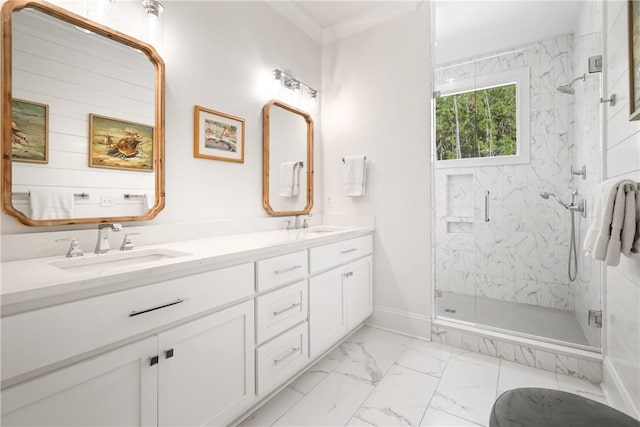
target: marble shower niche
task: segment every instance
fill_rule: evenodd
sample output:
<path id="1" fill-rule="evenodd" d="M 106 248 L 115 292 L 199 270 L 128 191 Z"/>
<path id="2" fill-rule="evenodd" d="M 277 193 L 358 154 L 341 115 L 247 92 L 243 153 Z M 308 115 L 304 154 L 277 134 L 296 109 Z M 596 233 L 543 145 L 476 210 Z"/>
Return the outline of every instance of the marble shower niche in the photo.
<path id="1" fill-rule="evenodd" d="M 468 174 L 450 175 L 446 175 L 446 199 L 447 203 L 446 230 L 448 234 L 473 234 L 474 230 L 474 198 L 472 193 L 473 189 L 473 174 Z"/>

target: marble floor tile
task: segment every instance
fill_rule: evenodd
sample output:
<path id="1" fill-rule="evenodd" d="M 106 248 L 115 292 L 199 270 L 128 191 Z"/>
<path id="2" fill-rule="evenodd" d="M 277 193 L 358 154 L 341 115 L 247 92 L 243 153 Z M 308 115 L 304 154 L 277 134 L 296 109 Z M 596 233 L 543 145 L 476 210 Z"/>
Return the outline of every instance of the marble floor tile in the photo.
<path id="1" fill-rule="evenodd" d="M 371 339 L 383 340 L 398 344 L 407 345 L 415 341 L 422 342 L 427 342 L 421 340 L 376 328 L 367 326 L 364 326 L 346 340 L 353 342 L 366 342 Z"/>
<path id="2" fill-rule="evenodd" d="M 338 372 L 367 381 L 374 386 L 381 381 L 385 374 L 399 357 L 406 347 L 403 345 L 369 337 L 364 340 L 357 340 L 357 336 L 354 342 L 350 338 L 329 354 L 326 358 L 328 364 L 335 364 L 334 371 Z"/>
<path id="3" fill-rule="evenodd" d="M 461 361 L 471 363 L 478 365 L 482 367 L 495 368 L 499 368 L 500 363 L 500 359 L 479 353 L 471 352 L 459 349 L 454 349 L 451 355 L 451 359 L 455 359 Z"/>
<path id="4" fill-rule="evenodd" d="M 480 425 L 437 409 L 429 407 L 419 427 L 475 427 Z"/>
<path id="5" fill-rule="evenodd" d="M 594 384 L 586 380 L 579 378 L 558 374 L 557 375 L 559 389 L 565 391 L 573 393 L 607 404 L 606 399 L 600 386 Z"/>
<path id="6" fill-rule="evenodd" d="M 452 355 L 429 406 L 483 425 L 488 425 L 490 412 L 495 399 L 499 368 L 499 361 L 493 364 L 481 359 L 481 363 L 467 361 L 456 358 Z"/>
<path id="7" fill-rule="evenodd" d="M 497 393 L 496 397 L 509 390 L 521 387 L 536 387 L 558 390 L 558 383 L 555 373 L 506 361 L 502 361 L 499 374 L 499 379 Z"/>
<path id="8" fill-rule="evenodd" d="M 324 362 L 325 359 L 317 363 L 309 369 L 288 387 L 302 394 L 306 394 L 310 391 L 333 371 L 333 368 L 330 363 Z"/>
<path id="9" fill-rule="evenodd" d="M 346 426 L 347 427 L 373 427 L 373 425 L 366 422 L 356 417 L 353 417 Z"/>
<path id="10" fill-rule="evenodd" d="M 362 381 L 337 373 L 333 372 L 299 401 L 274 424 L 274 426 L 343 426 L 347 424 L 357 410 L 372 392 L 374 387 Z"/>
<path id="11" fill-rule="evenodd" d="M 279 418 L 296 404 L 304 395 L 288 388 L 285 388 L 268 402 L 240 424 L 238 427 L 248 427 L 269 426 L 276 422 Z"/>
<path id="12" fill-rule="evenodd" d="M 390 370 L 368 398 L 356 414 L 358 418 L 377 426 L 418 426 L 438 383 L 438 379 L 428 375 L 395 365 Z"/>
<path id="13" fill-rule="evenodd" d="M 437 377 L 441 377 L 452 351 L 450 347 L 441 344 L 429 342 L 416 342 L 408 345 L 406 349 L 401 355 L 396 364 L 427 374 Z"/>

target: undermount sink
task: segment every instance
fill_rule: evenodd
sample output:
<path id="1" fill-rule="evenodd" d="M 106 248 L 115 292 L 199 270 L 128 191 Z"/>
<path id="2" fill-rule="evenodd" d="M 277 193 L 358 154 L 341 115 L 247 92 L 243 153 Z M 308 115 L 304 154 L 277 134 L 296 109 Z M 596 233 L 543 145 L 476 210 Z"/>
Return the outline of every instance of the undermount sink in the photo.
<path id="1" fill-rule="evenodd" d="M 342 229 L 340 227 L 322 226 L 316 226 L 318 227 L 313 227 L 306 229 L 304 229 L 304 233 L 309 234 L 318 234 L 329 233 L 339 231 Z"/>
<path id="2" fill-rule="evenodd" d="M 158 261 L 172 259 L 184 256 L 191 255 L 188 253 L 158 248 L 145 250 L 126 252 L 116 252 L 97 255 L 91 254 L 86 256 L 51 262 L 50 265 L 71 273 L 83 273 L 90 272 L 98 274 L 115 271 L 123 268 Z"/>

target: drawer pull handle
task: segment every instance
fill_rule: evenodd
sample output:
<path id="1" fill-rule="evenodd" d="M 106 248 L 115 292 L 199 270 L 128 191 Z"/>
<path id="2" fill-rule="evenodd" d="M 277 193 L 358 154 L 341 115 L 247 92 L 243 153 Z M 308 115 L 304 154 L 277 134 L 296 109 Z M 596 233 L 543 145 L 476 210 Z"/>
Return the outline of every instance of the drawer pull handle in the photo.
<path id="1" fill-rule="evenodd" d="M 286 359 L 301 351 L 301 347 L 296 347 L 298 348 L 292 348 L 292 350 L 287 354 L 279 359 L 274 359 L 273 363 L 275 364 L 273 365 L 277 365 Z"/>
<path id="2" fill-rule="evenodd" d="M 343 250 L 339 253 L 343 254 L 346 254 L 352 252 L 357 251 L 357 248 L 352 248 L 347 250 Z"/>
<path id="3" fill-rule="evenodd" d="M 302 265 L 295 265 L 291 267 L 286 269 L 273 271 L 276 275 L 292 271 L 302 268 Z"/>
<path id="4" fill-rule="evenodd" d="M 172 302 L 151 308 L 143 310 L 138 311 L 134 310 L 127 316 L 132 317 L 137 316 L 143 314 L 153 311 L 172 306 L 179 304 L 185 301 L 186 301 L 186 299 L 182 299 L 180 298 Z"/>
<path id="5" fill-rule="evenodd" d="M 293 304 L 288 307 L 278 311 L 274 311 L 273 314 L 273 316 L 277 316 L 293 309 L 300 306 L 302 304 L 299 302 Z"/>
<path id="6" fill-rule="evenodd" d="M 353 276 L 354 273 L 352 272 L 348 272 L 344 274 L 344 277 L 349 277 Z"/>

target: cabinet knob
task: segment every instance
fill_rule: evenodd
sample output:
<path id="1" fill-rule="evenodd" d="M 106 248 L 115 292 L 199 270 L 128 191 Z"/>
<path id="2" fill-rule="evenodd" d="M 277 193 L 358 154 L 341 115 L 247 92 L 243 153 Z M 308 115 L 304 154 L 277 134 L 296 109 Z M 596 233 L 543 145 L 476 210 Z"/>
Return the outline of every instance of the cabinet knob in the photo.
<path id="1" fill-rule="evenodd" d="M 149 358 L 149 365 L 152 366 L 157 365 L 159 361 L 159 357 L 158 356 L 154 356 Z"/>
<path id="2" fill-rule="evenodd" d="M 174 349 L 170 349 L 165 351 L 165 358 L 168 359 L 173 357 L 174 355 Z"/>

